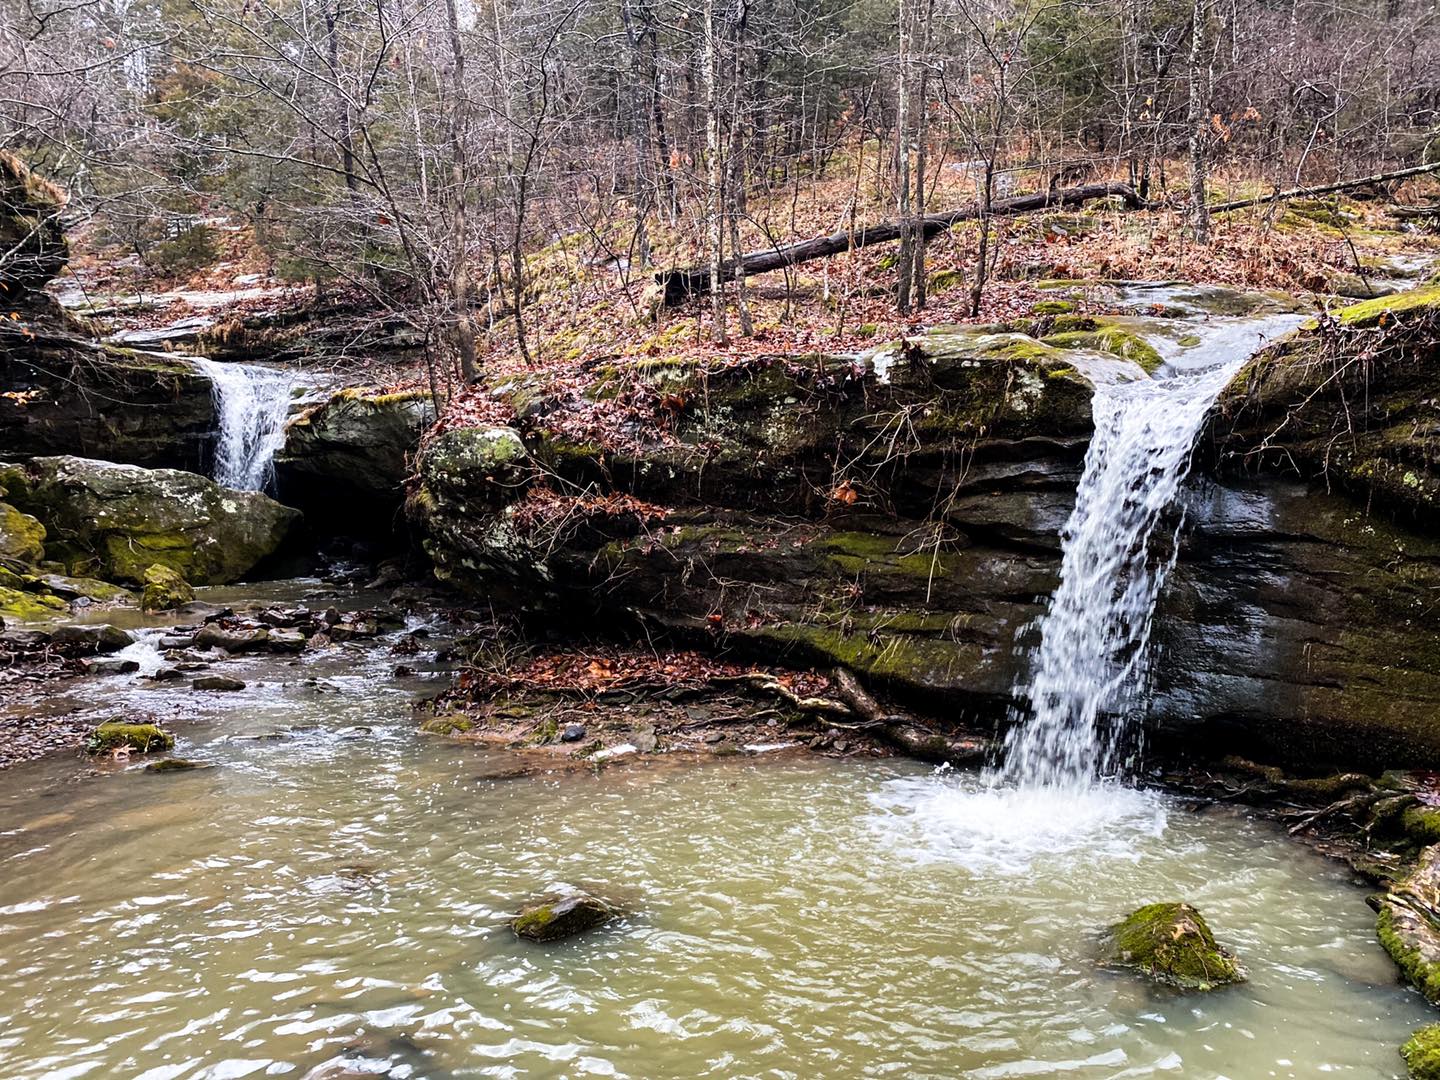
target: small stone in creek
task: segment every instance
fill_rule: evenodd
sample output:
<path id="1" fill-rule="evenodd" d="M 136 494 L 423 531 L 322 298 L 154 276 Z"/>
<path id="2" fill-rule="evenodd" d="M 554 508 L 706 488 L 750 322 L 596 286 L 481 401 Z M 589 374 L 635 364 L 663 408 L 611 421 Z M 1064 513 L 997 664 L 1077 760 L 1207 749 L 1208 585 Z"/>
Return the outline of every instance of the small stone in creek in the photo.
<path id="1" fill-rule="evenodd" d="M 546 942 L 558 940 L 593 929 L 611 920 L 618 912 L 611 904 L 587 893 L 577 892 L 563 895 L 551 894 L 523 906 L 511 925 L 517 936 L 538 942 Z"/>
<path id="2" fill-rule="evenodd" d="M 247 687 L 243 681 L 223 676 L 212 675 L 210 676 L 203 676 L 192 681 L 192 689 L 199 690 L 222 691 L 230 692 L 243 690 Z"/>
<path id="3" fill-rule="evenodd" d="M 723 741 L 725 737 L 723 733 L 717 732 L 710 732 L 704 736 L 704 742 L 708 744 L 715 744 Z"/>
<path id="4" fill-rule="evenodd" d="M 561 741 L 568 743 L 577 742 L 585 738 L 587 732 L 585 726 L 580 724 L 569 724 L 564 729 L 561 735 Z"/>

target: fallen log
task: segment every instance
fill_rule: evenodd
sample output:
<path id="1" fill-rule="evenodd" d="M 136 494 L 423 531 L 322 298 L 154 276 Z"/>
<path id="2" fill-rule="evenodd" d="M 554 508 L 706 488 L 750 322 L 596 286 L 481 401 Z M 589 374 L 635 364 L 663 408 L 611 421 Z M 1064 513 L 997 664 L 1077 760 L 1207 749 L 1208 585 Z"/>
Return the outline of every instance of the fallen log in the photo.
<path id="1" fill-rule="evenodd" d="M 851 250 L 899 240 L 905 223 L 892 220 L 851 231 L 843 230 L 830 235 L 750 253 L 723 263 L 721 270 L 721 281 L 733 280 L 741 269 L 747 277 Z M 1132 210 L 1146 205 L 1131 185 L 1116 182 L 1091 184 L 992 201 L 990 216 L 1011 216 L 1052 208 L 1078 205 L 1092 199 L 1119 196 Z M 658 272 L 654 278 L 663 290 L 663 304 L 668 307 L 679 305 L 692 296 L 708 292 L 711 287 L 711 267 L 706 265 L 687 268 L 673 268 Z M 926 237 L 933 236 L 962 221 L 979 219 L 985 215 L 981 205 L 976 203 L 954 211 L 926 215 L 919 221 Z"/>
<path id="2" fill-rule="evenodd" d="M 1206 208 L 1211 214 L 1226 212 L 1277 201 L 1325 194 L 1440 171 L 1440 161 L 1429 164 L 1321 185 L 1275 191 L 1268 195 L 1210 205 Z"/>

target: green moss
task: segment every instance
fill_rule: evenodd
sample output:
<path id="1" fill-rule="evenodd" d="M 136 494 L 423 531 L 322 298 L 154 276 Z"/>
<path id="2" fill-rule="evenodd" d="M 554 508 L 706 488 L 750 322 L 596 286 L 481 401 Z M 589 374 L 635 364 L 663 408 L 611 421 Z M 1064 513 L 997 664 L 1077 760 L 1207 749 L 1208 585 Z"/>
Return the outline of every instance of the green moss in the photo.
<path id="1" fill-rule="evenodd" d="M 1164 363 L 1163 358 L 1156 349 L 1141 337 L 1129 330 L 1116 326 L 1104 326 L 1092 332 L 1075 331 L 1052 334 L 1042 339 L 1045 344 L 1058 348 L 1071 349 L 1091 349 L 1106 352 L 1134 362 L 1151 375 Z"/>
<path id="2" fill-rule="evenodd" d="M 1133 969 L 1157 981 L 1183 989 L 1205 991 L 1243 981 L 1245 974 L 1233 957 L 1216 943 L 1202 916 L 1187 903 L 1171 902 L 1146 905 L 1110 927 L 1104 938 L 1102 959 L 1106 964 Z"/>
<path id="3" fill-rule="evenodd" d="M 528 937 L 538 937 L 554 919 L 554 904 L 541 904 L 530 908 L 513 921 L 512 928 L 517 935 Z"/>
<path id="4" fill-rule="evenodd" d="M 1033 314 L 1042 316 L 1049 315 L 1063 315 L 1075 312 L 1075 305 L 1072 301 L 1054 300 L 1036 302 L 1031 309 Z"/>
<path id="5" fill-rule="evenodd" d="M 559 731 L 558 721 L 552 716 L 544 719 L 537 725 L 527 741 L 532 745 L 542 745 L 552 742 L 557 738 Z"/>
<path id="6" fill-rule="evenodd" d="M 1415 1031 L 1401 1047 L 1400 1052 L 1409 1070 L 1412 1080 L 1440 1080 L 1440 1024 L 1432 1024 Z"/>
<path id="7" fill-rule="evenodd" d="M 428 734 L 449 735 L 469 733 L 473 728 L 473 721 L 459 712 L 426 718 L 420 725 L 420 730 Z"/>
<path id="8" fill-rule="evenodd" d="M 45 558 L 44 545 L 46 530 L 37 518 L 22 512 L 7 503 L 0 502 L 0 556 L 28 563 L 39 563 Z"/>
<path id="9" fill-rule="evenodd" d="M 1407 943 L 1396 924 L 1395 910 L 1390 900 L 1382 905 L 1377 917 L 1376 932 L 1380 942 L 1405 977 L 1431 1002 L 1440 1002 L 1440 966 L 1427 962 L 1419 949 Z"/>
<path id="10" fill-rule="evenodd" d="M 1421 314 L 1433 309 L 1440 309 L 1440 286 L 1427 286 L 1421 288 L 1361 302 L 1342 309 L 1335 314 L 1342 325 L 1358 328 L 1372 327 L 1380 324 L 1382 319 Z"/>
<path id="11" fill-rule="evenodd" d="M 1406 836 L 1422 845 L 1440 843 L 1440 808 L 1423 805 L 1416 805 L 1406 810 L 1401 817 L 1401 825 Z"/>
<path id="12" fill-rule="evenodd" d="M 955 289 L 964 285 L 966 281 L 965 273 L 958 269 L 950 269 L 940 271 L 930 276 L 927 283 L 929 293 L 936 295 Z"/>
<path id="13" fill-rule="evenodd" d="M 21 590 L 0 585 L 0 617 L 21 622 L 40 621 L 53 618 L 68 611 L 68 606 L 65 601 L 57 597 Z"/>
<path id="14" fill-rule="evenodd" d="M 145 569 L 143 576 L 144 589 L 142 596 L 142 608 L 147 611 L 160 611 L 174 609 L 194 600 L 194 591 L 184 577 L 168 566 L 156 564 Z"/>
<path id="15" fill-rule="evenodd" d="M 154 724 L 140 724 L 120 722 L 106 722 L 95 728 L 87 744 L 87 749 L 94 754 L 105 753 L 124 748 L 144 752 L 173 749 L 175 737 Z"/>

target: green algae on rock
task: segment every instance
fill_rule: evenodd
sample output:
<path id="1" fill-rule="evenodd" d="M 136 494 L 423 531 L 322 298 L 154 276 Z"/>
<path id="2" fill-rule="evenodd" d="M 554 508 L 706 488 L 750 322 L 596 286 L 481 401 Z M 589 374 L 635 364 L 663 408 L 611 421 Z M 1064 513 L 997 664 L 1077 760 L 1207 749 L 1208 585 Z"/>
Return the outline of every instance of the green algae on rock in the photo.
<path id="1" fill-rule="evenodd" d="M 597 928 L 618 915 L 617 909 L 607 902 L 587 893 L 577 892 L 547 895 L 523 906 L 510 925 L 517 936 L 542 943 L 560 940 Z"/>
<path id="2" fill-rule="evenodd" d="M 1102 941 L 1102 964 L 1135 970 L 1155 981 L 1185 990 L 1206 991 L 1245 981 L 1245 973 L 1232 954 L 1217 944 L 1206 922 L 1194 907 L 1181 902 L 1147 904 L 1108 929 Z"/>
<path id="3" fill-rule="evenodd" d="M 193 584 L 219 584 L 234 581 L 278 548 L 301 515 L 260 493 L 228 489 L 194 473 L 165 469 L 150 469 L 66 456 L 34 458 L 21 465 L 0 464 L 0 486 L 6 487 L 8 501 L 46 524 L 48 554 L 65 562 L 72 574 L 88 574 L 114 581 L 144 584 L 146 571 L 157 564 L 169 567 Z"/>
<path id="4" fill-rule="evenodd" d="M 8 503 L 0 502 L 0 557 L 12 559 L 25 563 L 38 563 L 44 560 L 45 529 L 38 519 L 23 513 Z"/>
<path id="5" fill-rule="evenodd" d="M 1432 1024 L 1417 1030 L 1401 1047 L 1400 1053 L 1405 1062 L 1412 1080 L 1440 1080 L 1440 1024 Z"/>
<path id="6" fill-rule="evenodd" d="M 175 742 L 174 736 L 152 723 L 134 723 L 112 721 L 101 724 L 94 729 L 87 743 L 87 750 L 94 755 L 120 750 L 134 750 L 142 753 L 173 749 Z"/>
<path id="7" fill-rule="evenodd" d="M 174 609 L 194 600 L 194 590 L 182 576 L 170 567 L 156 563 L 145 570 L 143 577 L 144 587 L 142 595 L 142 606 L 145 611 L 150 612 Z"/>

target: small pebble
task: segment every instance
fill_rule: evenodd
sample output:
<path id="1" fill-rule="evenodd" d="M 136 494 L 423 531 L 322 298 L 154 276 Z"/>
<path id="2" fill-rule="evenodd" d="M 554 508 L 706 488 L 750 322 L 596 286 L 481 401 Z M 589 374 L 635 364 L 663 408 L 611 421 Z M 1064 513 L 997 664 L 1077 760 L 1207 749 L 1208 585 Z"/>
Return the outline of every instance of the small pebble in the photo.
<path id="1" fill-rule="evenodd" d="M 587 732 L 585 726 L 580 724 L 570 724 L 565 727 L 561 735 L 561 741 L 568 743 L 577 742 L 585 738 Z"/>

